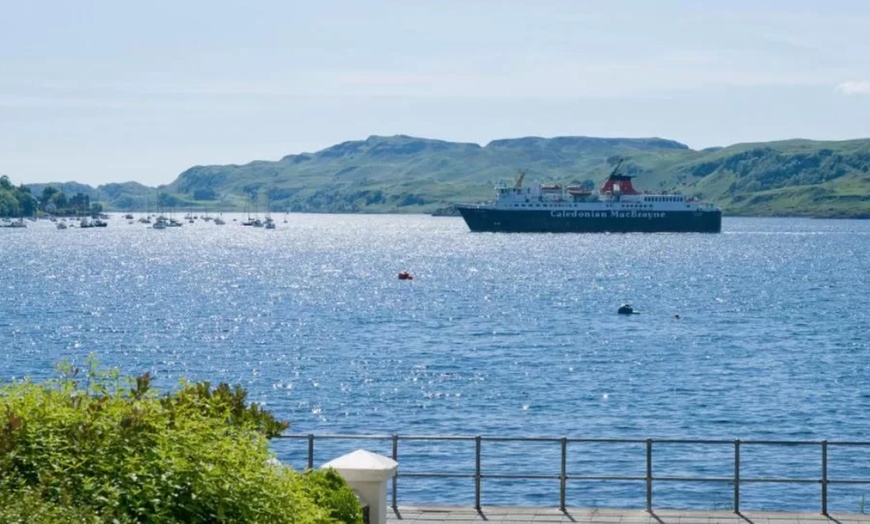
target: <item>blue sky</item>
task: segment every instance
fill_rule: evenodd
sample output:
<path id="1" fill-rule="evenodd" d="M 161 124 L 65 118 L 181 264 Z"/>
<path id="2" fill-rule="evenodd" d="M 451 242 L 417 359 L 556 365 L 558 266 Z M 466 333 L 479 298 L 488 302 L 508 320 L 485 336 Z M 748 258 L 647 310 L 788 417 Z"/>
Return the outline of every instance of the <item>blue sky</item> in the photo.
<path id="1" fill-rule="evenodd" d="M 527 136 L 665 137 L 696 148 L 792 138 L 837 140 L 870 136 L 870 1 L 655 1 L 505 0 L 231 1 L 227 0 L 122 2 L 118 1 L 0 0 L 0 172 L 16 183 L 75 181 L 92 184 L 137 181 L 152 186 L 168 183 L 189 166 L 271 160 L 373 135 L 401 134 L 484 144 L 494 139 Z"/>

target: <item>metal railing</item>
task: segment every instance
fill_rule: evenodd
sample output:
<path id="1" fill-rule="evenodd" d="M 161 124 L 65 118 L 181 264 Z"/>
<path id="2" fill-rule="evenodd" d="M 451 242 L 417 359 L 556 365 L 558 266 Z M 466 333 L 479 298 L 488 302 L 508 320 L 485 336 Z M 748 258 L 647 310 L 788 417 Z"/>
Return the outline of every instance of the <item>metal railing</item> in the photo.
<path id="1" fill-rule="evenodd" d="M 827 441 L 744 440 L 660 439 L 576 438 L 562 437 L 513 437 L 408 435 L 286 434 L 275 438 L 282 440 L 303 440 L 307 442 L 307 469 L 315 468 L 315 441 L 320 440 L 377 440 L 391 442 L 391 458 L 400 464 L 400 469 L 392 479 L 392 507 L 398 507 L 399 478 L 459 478 L 474 479 L 474 508 L 481 509 L 482 484 L 485 479 L 541 480 L 559 480 L 559 506 L 564 512 L 568 506 L 567 489 L 569 481 L 579 482 L 596 481 L 622 481 L 644 483 L 646 510 L 653 511 L 653 487 L 655 483 L 680 482 L 702 482 L 731 484 L 733 488 L 732 504 L 734 512 L 741 512 L 741 486 L 753 483 L 779 483 L 818 484 L 821 514 L 828 515 L 829 486 L 837 484 L 870 484 L 870 478 L 832 478 L 829 474 L 829 457 L 831 448 L 870 447 L 870 441 Z M 498 471 L 484 471 L 482 464 L 482 449 L 484 444 L 493 442 L 548 443 L 559 447 L 560 468 L 558 473 L 546 474 L 522 473 L 506 473 Z M 611 445 L 639 444 L 643 446 L 645 459 L 643 475 L 579 475 L 568 471 L 569 444 Z M 733 451 L 733 465 L 729 475 L 712 476 L 692 475 L 657 475 L 654 471 L 654 450 L 676 445 L 728 446 Z M 474 447 L 474 469 L 466 473 L 410 471 L 401 467 L 400 441 L 447 441 L 470 442 Z M 773 476 L 744 476 L 741 472 L 741 451 L 748 447 L 816 448 L 818 452 L 818 476 L 793 477 Z"/>

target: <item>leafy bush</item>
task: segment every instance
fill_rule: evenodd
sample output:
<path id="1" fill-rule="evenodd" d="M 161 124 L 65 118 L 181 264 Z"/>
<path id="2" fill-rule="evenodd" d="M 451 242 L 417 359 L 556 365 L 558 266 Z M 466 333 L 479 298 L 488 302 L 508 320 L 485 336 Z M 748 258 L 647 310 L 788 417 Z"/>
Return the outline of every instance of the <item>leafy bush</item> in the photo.
<path id="1" fill-rule="evenodd" d="M 61 378 L 39 384 L 27 381 L 5 385 L 0 391 L 0 522 L 296 522 L 300 523 L 361 522 L 361 509 L 352 491 L 335 472 L 298 473 L 271 460 L 267 439 L 289 426 L 256 406 L 247 406 L 245 390 L 222 384 L 213 389 L 208 383 L 182 384 L 178 391 L 161 396 L 151 388 L 151 378 L 146 374 L 136 378 L 121 377 L 117 371 L 100 371 L 92 361 L 84 374 L 70 365 L 63 365 Z"/>

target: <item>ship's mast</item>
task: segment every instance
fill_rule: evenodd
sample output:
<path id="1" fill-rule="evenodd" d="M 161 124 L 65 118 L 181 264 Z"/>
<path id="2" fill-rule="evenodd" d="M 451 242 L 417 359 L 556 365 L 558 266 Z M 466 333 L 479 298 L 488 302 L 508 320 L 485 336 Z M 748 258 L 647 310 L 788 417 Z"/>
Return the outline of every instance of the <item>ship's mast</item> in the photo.
<path id="1" fill-rule="evenodd" d="M 515 181 L 515 186 L 513 187 L 519 191 L 522 187 L 522 183 L 525 177 L 526 173 L 527 170 L 519 170 Z"/>
<path id="2" fill-rule="evenodd" d="M 618 174 L 618 171 L 621 165 L 624 161 L 624 158 L 620 158 L 617 164 L 614 168 L 610 175 L 610 177 L 612 177 Z"/>

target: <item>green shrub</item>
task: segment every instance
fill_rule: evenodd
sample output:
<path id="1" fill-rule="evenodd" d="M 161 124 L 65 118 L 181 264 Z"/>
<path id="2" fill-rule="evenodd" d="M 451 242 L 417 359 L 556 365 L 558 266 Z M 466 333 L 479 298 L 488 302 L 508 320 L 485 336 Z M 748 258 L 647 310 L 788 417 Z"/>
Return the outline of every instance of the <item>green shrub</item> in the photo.
<path id="1" fill-rule="evenodd" d="M 213 388 L 207 383 L 183 383 L 178 391 L 161 396 L 151 389 L 151 379 L 147 374 L 134 379 L 120 377 L 117 371 L 103 372 L 92 361 L 82 378 L 79 369 L 64 364 L 60 379 L 38 384 L 27 381 L 5 385 L 0 391 L 0 522 L 244 522 L 293 523 L 361 522 L 361 510 L 353 492 L 335 472 L 298 473 L 273 461 L 267 440 L 289 426 L 256 406 L 247 406 L 245 390 L 223 384 Z"/>
<path id="2" fill-rule="evenodd" d="M 313 501 L 318 505 L 327 508 L 331 517 L 339 522 L 355 522 L 361 518 L 361 507 L 356 495 L 350 490 L 341 488 L 346 485 L 342 477 L 333 469 L 325 470 L 310 470 L 304 473 L 305 482 L 305 490 Z"/>

